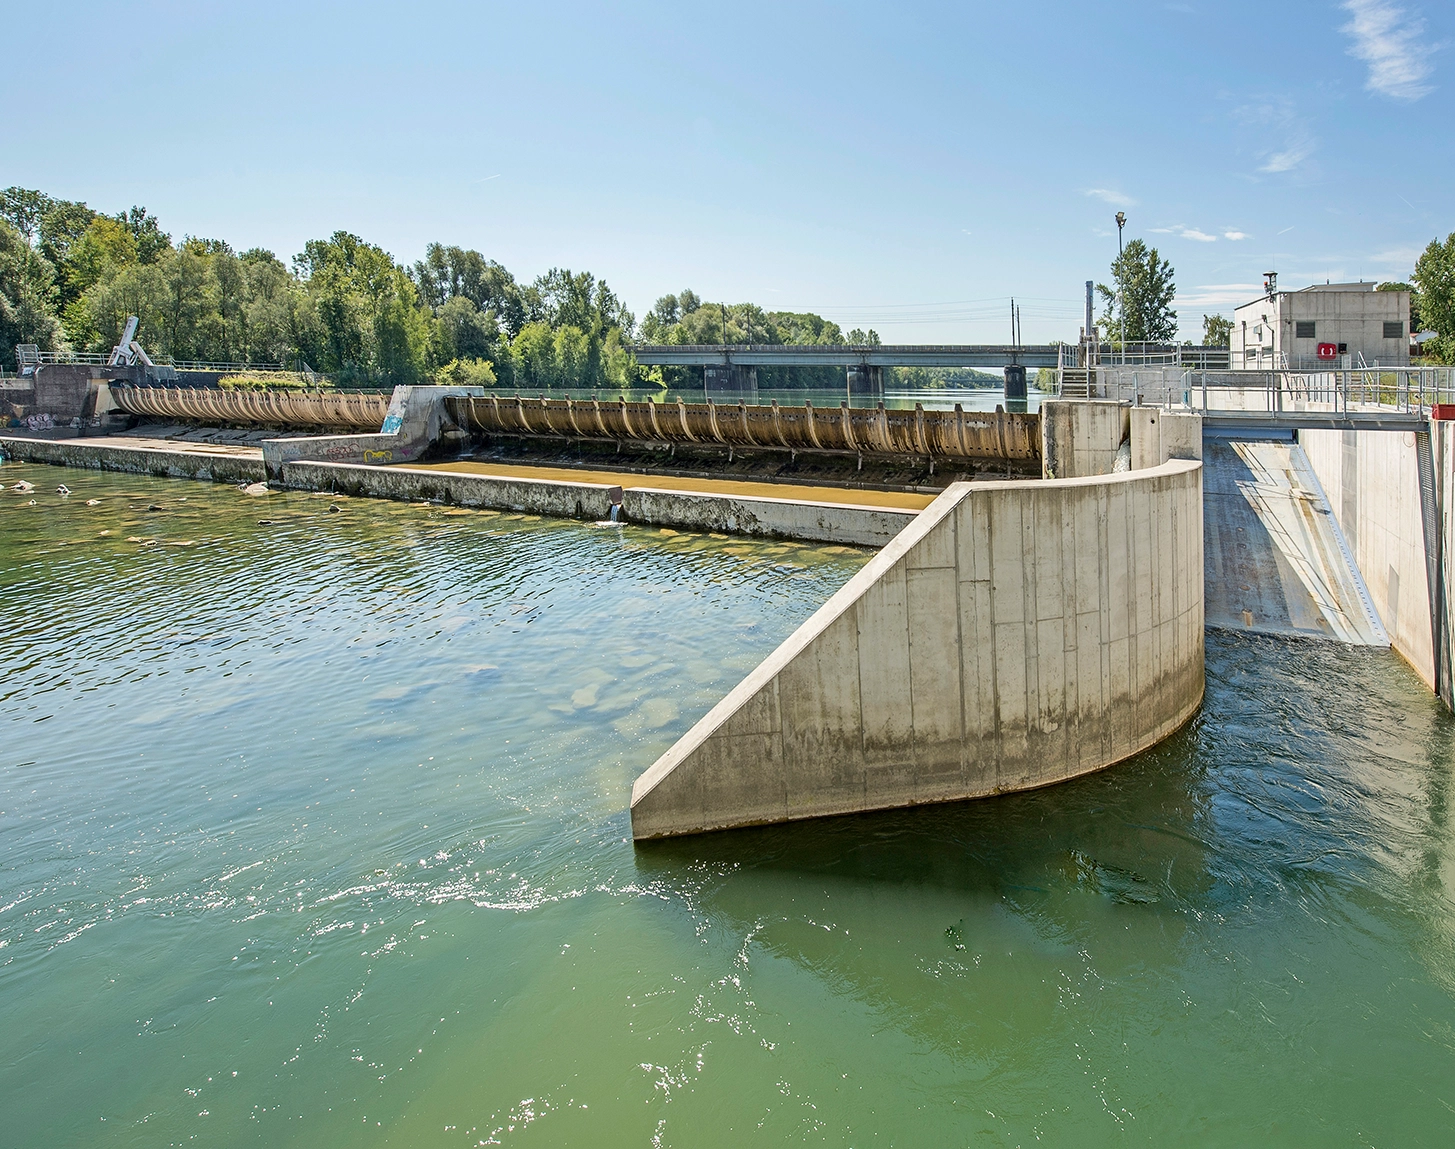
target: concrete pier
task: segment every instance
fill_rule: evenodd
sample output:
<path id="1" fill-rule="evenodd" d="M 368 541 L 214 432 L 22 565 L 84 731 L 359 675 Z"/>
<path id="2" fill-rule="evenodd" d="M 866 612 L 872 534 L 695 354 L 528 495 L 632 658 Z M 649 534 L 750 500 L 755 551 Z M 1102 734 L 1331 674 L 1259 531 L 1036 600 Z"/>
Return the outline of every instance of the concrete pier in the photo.
<path id="1" fill-rule="evenodd" d="M 981 796 L 1043 786 L 1106 767 L 1154 744 L 1181 726 L 1195 711 L 1203 695 L 1203 587 L 1201 463 L 1174 459 L 1154 468 L 1089 478 L 952 486 L 635 782 L 632 803 L 633 835 L 639 839 Z"/>

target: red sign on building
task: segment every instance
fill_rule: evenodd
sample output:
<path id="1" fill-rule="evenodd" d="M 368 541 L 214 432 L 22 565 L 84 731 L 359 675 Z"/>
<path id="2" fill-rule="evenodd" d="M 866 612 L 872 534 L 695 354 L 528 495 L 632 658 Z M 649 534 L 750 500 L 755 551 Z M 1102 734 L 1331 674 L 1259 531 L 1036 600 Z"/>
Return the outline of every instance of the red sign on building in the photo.
<path id="1" fill-rule="evenodd" d="M 1320 360 L 1332 360 L 1337 358 L 1338 349 L 1336 343 L 1324 343 L 1322 342 L 1317 345 L 1317 355 Z"/>

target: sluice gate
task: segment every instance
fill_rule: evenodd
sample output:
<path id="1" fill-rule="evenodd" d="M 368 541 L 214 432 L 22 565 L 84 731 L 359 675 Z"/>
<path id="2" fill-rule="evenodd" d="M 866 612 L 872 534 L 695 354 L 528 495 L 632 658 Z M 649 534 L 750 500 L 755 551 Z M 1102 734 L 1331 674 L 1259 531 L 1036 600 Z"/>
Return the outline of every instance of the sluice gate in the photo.
<path id="1" fill-rule="evenodd" d="M 886 409 L 882 404 L 872 408 L 794 406 L 674 402 L 504 398 L 455 395 L 445 400 L 446 410 L 461 428 L 491 434 L 798 451 L 821 451 L 865 455 L 904 455 L 950 459 L 1036 461 L 1041 451 L 1039 415 L 1001 411 L 925 410 L 918 403 L 913 410 Z"/>
<path id="2" fill-rule="evenodd" d="M 391 396 L 386 392 L 366 392 L 283 390 L 226 390 L 218 388 L 186 388 L 114 383 L 109 386 L 113 402 L 128 414 L 187 422 L 348 429 L 378 432 L 386 416 Z"/>

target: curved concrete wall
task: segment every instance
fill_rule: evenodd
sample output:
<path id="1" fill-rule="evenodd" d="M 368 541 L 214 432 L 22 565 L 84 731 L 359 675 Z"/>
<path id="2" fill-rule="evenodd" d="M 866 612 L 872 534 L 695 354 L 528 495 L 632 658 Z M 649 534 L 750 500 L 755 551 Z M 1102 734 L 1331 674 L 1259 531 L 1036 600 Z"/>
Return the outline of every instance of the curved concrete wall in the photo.
<path id="1" fill-rule="evenodd" d="M 633 835 L 638 839 L 995 794 L 1039 787 L 1103 768 L 1159 742 L 1189 719 L 1204 695 L 1201 463 L 1175 459 L 1155 468 L 1081 479 L 953 485 L 635 782 L 632 804 Z"/>

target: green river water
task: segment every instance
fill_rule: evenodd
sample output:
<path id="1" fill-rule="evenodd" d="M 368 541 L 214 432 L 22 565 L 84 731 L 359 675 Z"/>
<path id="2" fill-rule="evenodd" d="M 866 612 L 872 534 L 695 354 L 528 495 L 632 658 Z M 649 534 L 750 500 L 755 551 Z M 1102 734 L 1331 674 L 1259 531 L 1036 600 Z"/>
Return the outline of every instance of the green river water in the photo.
<path id="1" fill-rule="evenodd" d="M 1154 751 L 1093 777 L 1023 796 L 632 846 L 627 809 L 632 779 L 867 559 L 867 553 L 376 502 L 289 493 L 250 499 L 231 487 L 4 464 L 0 482 L 30 479 L 35 493 L 0 492 L 0 1146 L 220 1146 L 1258 1145 L 1447 1146 L 1455 1142 L 1455 828 L 1451 827 L 1453 723 L 1394 654 L 1321 643 L 1209 634 L 1207 702 L 1191 726 Z"/>

